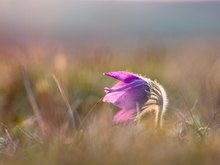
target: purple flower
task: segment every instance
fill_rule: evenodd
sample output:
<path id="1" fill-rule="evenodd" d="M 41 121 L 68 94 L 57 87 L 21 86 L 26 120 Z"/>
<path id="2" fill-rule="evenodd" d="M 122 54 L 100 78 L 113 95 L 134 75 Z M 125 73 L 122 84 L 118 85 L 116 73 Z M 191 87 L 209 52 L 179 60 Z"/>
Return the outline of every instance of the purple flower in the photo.
<path id="1" fill-rule="evenodd" d="M 105 92 L 106 94 L 102 101 L 106 102 L 111 103 L 115 105 L 121 109 L 117 112 L 113 119 L 114 123 L 120 123 L 127 122 L 136 121 L 143 117 L 146 113 L 154 109 L 156 113 L 155 120 L 155 124 L 157 128 L 162 126 L 163 117 L 167 107 L 168 101 L 165 89 L 158 83 L 150 79 L 146 78 L 127 72 L 119 71 L 114 72 L 109 72 L 104 74 L 119 80 L 117 84 L 110 88 L 105 87 Z"/>
<path id="2" fill-rule="evenodd" d="M 150 88 L 147 81 L 143 78 L 134 74 L 126 72 L 120 71 L 118 71 L 114 72 L 109 72 L 104 74 L 119 80 L 120 82 L 117 83 L 117 84 L 110 88 L 105 88 L 105 92 L 106 94 L 102 101 L 106 102 L 111 103 L 115 105 L 121 109 L 114 117 L 113 119 L 114 123 L 128 122 L 133 120 L 135 116 L 136 115 L 137 115 L 138 108 L 140 108 L 149 100 L 150 94 Z"/>

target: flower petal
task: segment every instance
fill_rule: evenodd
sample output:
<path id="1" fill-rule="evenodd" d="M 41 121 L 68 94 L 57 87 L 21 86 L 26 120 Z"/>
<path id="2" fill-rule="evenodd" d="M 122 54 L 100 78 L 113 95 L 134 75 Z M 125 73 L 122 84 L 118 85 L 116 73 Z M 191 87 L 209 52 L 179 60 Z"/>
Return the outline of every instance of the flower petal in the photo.
<path id="1" fill-rule="evenodd" d="M 142 79 L 136 75 L 133 74 L 128 72 L 120 71 L 116 71 L 114 72 L 108 72 L 104 74 L 108 76 L 109 76 L 124 82 L 127 83 L 128 83 L 135 80 L 140 79 Z"/>
<path id="2" fill-rule="evenodd" d="M 104 98 L 103 99 L 104 102 L 108 102 L 113 104 L 122 109 L 114 116 L 113 120 L 115 123 L 126 122 L 132 121 L 134 117 L 137 113 L 137 106 L 140 107 L 149 99 L 150 88 L 147 81 L 144 79 L 138 76 L 131 73 L 121 71 L 117 71 L 115 72 L 109 72 L 104 75 L 106 75 L 114 78 L 120 80 L 120 82 L 119 82 L 112 87 L 110 88 L 105 88 L 105 92 L 106 94 Z"/>
<path id="3" fill-rule="evenodd" d="M 133 117 L 136 112 L 136 111 L 135 109 L 125 110 L 127 109 L 123 109 L 118 112 L 116 114 L 113 119 L 113 122 L 116 124 L 124 122 L 128 122 L 134 119 L 133 118 Z"/>
<path id="4" fill-rule="evenodd" d="M 112 103 L 122 109 L 136 109 L 136 105 L 138 104 L 140 105 L 145 103 L 149 96 L 148 92 L 149 90 L 149 88 L 147 84 L 144 80 L 135 80 L 135 81 L 131 83 L 125 84 L 119 88 L 108 88 L 106 96 L 103 99 L 104 102 L 107 102 Z"/>
<path id="5" fill-rule="evenodd" d="M 112 87 L 111 88 L 105 87 L 104 90 L 106 94 L 110 92 L 114 91 L 123 87 L 127 85 L 127 83 L 121 82 L 122 81 L 119 82 Z"/>

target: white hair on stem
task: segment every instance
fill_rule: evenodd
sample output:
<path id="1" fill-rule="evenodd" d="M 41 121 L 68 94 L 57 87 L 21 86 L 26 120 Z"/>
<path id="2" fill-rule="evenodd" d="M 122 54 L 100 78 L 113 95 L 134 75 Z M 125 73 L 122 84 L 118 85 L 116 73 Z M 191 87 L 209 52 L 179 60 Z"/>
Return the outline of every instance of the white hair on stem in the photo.
<path id="1" fill-rule="evenodd" d="M 158 110 L 156 111 L 155 124 L 157 128 L 161 128 L 163 126 L 164 116 L 165 113 L 167 109 L 168 103 L 167 95 L 165 90 L 160 84 L 156 83 L 158 88 L 159 88 L 160 94 L 159 96 L 158 94 L 158 101 L 159 105 L 158 106 Z"/>
<path id="2" fill-rule="evenodd" d="M 149 98 L 147 102 L 142 106 L 141 111 L 141 113 L 139 109 L 139 112 L 135 118 L 135 122 L 136 121 L 140 120 L 142 116 L 143 116 L 148 112 L 154 110 L 155 112 L 155 127 L 160 129 L 163 125 L 164 115 L 167 109 L 168 104 L 168 100 L 167 95 L 165 90 L 158 82 L 150 80 L 151 79 L 145 79 L 148 85 L 149 85 L 150 91 L 146 91 L 149 96 Z"/>

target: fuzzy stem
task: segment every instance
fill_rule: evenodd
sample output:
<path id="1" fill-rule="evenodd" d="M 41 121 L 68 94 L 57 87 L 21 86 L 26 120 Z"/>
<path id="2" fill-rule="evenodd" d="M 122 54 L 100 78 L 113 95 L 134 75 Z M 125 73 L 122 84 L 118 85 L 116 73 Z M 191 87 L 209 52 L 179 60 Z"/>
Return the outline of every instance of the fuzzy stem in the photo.
<path id="1" fill-rule="evenodd" d="M 162 119 L 163 119 L 162 115 L 162 111 L 160 107 L 159 106 L 156 110 L 155 119 L 155 128 L 157 129 L 161 129 L 162 125 Z"/>
<path id="2" fill-rule="evenodd" d="M 163 121 L 164 115 L 166 111 L 168 103 L 168 101 L 166 93 L 164 89 L 161 85 L 157 84 L 157 89 L 160 93 L 160 95 L 158 95 L 158 99 L 159 105 L 157 109 L 156 110 L 155 122 L 155 126 L 157 129 L 161 129 L 163 125 Z"/>

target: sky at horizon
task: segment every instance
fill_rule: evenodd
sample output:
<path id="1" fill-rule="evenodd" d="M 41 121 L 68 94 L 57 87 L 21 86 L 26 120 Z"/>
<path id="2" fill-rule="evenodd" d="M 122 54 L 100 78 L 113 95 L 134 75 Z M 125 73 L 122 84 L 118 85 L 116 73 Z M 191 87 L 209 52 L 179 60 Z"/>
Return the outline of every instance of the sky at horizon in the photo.
<path id="1" fill-rule="evenodd" d="M 75 3 L 81 1 L 79 0 L 19 0 L 19 2 L 15 0 L 0 0 L 0 33 L 5 34 L 10 33 L 22 36 L 22 37 L 28 33 L 35 34 L 49 35 L 67 38 L 99 38 L 103 39 L 118 38 L 145 38 L 150 36 L 148 35 L 157 36 L 201 36 L 220 36 L 220 3 L 213 3 L 207 0 L 138 0 L 147 2 L 188 1 L 189 3 L 114 3 L 118 1 L 130 1 L 134 2 L 134 0 L 86 0 L 90 3 Z M 190 3 L 193 1 L 206 1 L 206 3 Z M 109 1 L 110 3 L 100 3 Z"/>
<path id="2" fill-rule="evenodd" d="M 124 2 L 128 1 L 129 3 L 129 1 L 136 2 L 212 2 L 210 1 L 214 2 L 217 1 L 215 2 L 220 2 L 220 0 L 88 0 L 91 1 L 114 1 L 115 2 L 120 1 Z"/>

